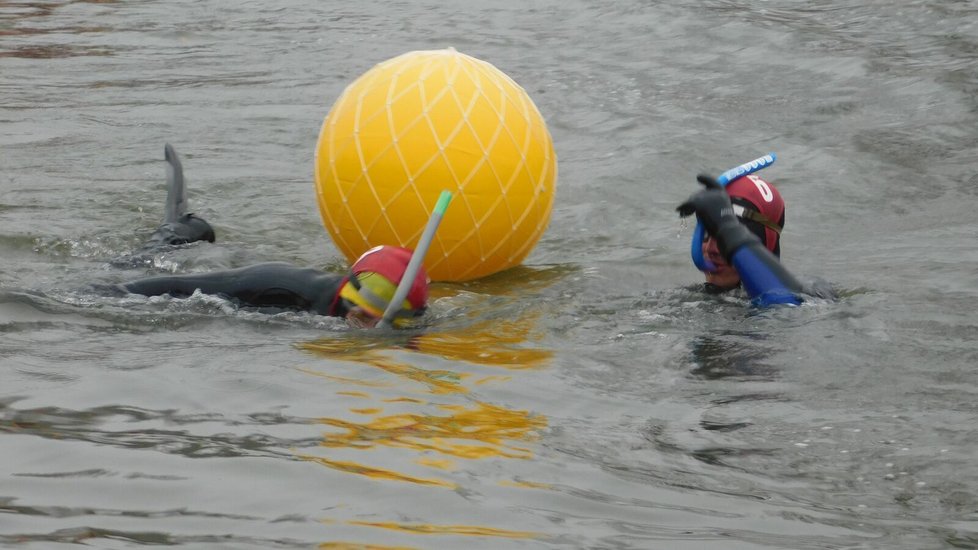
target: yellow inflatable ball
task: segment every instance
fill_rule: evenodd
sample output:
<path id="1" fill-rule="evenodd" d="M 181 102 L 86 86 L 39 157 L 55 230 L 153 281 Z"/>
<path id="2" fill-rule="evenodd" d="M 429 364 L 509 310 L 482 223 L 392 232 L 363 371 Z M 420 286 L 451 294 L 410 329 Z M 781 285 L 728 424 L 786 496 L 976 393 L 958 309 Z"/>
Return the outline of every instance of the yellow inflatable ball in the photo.
<path id="1" fill-rule="evenodd" d="M 415 248 L 442 190 L 449 190 L 454 196 L 423 262 L 430 277 L 437 281 L 463 281 L 483 277 L 520 264 L 536 244 L 548 225 L 554 199 L 557 162 L 551 137 L 540 112 L 524 90 L 495 66 L 451 49 L 411 52 L 378 64 L 347 87 L 326 116 L 318 139 L 315 162 L 315 181 L 322 220 L 337 247 L 351 261 L 378 244 Z"/>

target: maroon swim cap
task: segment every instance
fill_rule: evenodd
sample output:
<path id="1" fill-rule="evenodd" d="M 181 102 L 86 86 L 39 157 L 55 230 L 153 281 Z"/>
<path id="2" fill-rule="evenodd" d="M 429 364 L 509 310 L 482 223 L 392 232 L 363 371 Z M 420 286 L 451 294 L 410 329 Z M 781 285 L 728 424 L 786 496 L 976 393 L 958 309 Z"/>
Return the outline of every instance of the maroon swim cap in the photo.
<path id="1" fill-rule="evenodd" d="M 757 176 L 752 174 L 739 178 L 729 183 L 725 188 L 731 199 L 736 213 L 744 224 L 761 240 L 770 251 L 776 255 L 780 255 L 780 233 L 785 221 L 785 204 L 779 192 L 774 186 Z"/>

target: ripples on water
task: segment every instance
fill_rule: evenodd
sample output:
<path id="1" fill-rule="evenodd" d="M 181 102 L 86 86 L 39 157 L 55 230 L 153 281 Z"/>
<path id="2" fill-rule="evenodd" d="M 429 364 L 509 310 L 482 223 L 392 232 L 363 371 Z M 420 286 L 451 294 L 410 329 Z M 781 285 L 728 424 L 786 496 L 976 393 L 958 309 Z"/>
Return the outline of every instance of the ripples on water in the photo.
<path id="1" fill-rule="evenodd" d="M 462 3 L 250 3 L 77 1 L 0 3 L 0 543 L 35 548 L 171 545 L 198 548 L 968 548 L 978 546 L 978 473 L 973 465 L 977 350 L 975 281 L 978 7 L 970 1 L 841 2 L 713 2 L 668 3 L 497 2 L 483 7 Z M 311 157 L 322 116 L 346 84 L 377 62 L 409 50 L 450 47 L 489 60 L 525 86 L 550 124 L 562 166 L 553 222 L 526 266 L 473 284 L 436 285 L 426 326 L 395 333 L 352 332 L 337 320 L 295 313 L 264 315 L 200 294 L 184 300 L 111 296 L 95 288 L 148 273 L 204 271 L 275 259 L 343 271 L 312 204 Z M 702 295 L 686 256 L 689 237 L 671 211 L 693 189 L 692 173 L 725 168 L 773 149 L 781 158 L 768 172 L 789 201 L 784 260 L 798 273 L 832 280 L 842 297 L 789 310 L 750 312 L 742 295 Z M 192 208 L 216 226 L 219 243 L 130 257 L 163 214 L 162 143 L 174 142 L 185 159 Z"/>

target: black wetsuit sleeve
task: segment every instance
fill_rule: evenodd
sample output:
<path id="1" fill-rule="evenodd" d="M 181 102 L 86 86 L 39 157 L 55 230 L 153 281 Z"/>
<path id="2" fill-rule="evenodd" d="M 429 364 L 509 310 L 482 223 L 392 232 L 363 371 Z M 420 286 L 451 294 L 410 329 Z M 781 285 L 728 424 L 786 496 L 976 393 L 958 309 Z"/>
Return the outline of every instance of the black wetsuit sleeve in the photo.
<path id="1" fill-rule="evenodd" d="M 148 296 L 169 295 L 176 297 L 186 297 L 192 295 L 197 289 L 206 294 L 223 294 L 226 279 L 225 272 L 215 272 L 210 274 L 161 276 L 142 279 L 121 284 L 123 289 L 131 293 Z"/>
<path id="2" fill-rule="evenodd" d="M 345 278 L 341 275 L 324 273 L 310 268 L 301 268 L 282 263 L 267 263 L 237 269 L 207 273 L 154 277 L 125 283 L 120 286 L 130 293 L 152 296 L 167 294 L 176 297 L 186 297 L 199 290 L 203 294 L 221 296 L 246 307 L 271 308 L 313 312 L 322 315 L 340 315 L 336 297 Z"/>

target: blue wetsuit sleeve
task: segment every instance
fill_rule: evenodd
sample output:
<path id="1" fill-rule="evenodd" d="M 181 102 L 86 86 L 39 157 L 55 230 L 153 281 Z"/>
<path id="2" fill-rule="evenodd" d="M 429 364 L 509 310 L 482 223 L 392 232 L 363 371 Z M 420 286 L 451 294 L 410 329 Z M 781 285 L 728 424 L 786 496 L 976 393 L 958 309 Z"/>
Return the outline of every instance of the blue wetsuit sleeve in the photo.
<path id="1" fill-rule="evenodd" d="M 753 241 L 742 246 L 735 251 L 731 258 L 731 262 L 739 274 L 743 286 L 751 299 L 753 304 L 759 307 L 765 307 L 781 304 L 790 304 L 797 305 L 802 302 L 801 296 L 802 286 L 788 270 L 779 262 L 777 258 L 758 241 Z"/>

